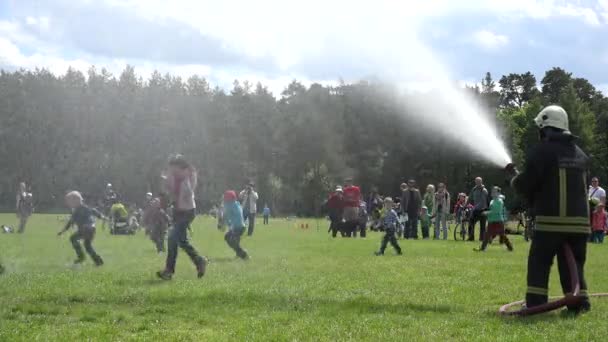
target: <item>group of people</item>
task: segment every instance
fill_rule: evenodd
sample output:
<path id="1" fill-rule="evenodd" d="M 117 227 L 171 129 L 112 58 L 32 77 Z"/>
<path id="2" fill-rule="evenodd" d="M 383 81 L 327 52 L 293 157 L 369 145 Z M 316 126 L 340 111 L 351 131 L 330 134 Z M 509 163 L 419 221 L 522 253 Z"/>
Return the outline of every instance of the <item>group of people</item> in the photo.
<path id="1" fill-rule="evenodd" d="M 163 191 L 156 197 L 151 193 L 146 194 L 145 202 L 141 213 L 137 210 L 127 210 L 111 184 L 107 184 L 101 205 L 101 210 L 88 206 L 79 190 L 66 193 L 65 201 L 72 214 L 58 235 L 62 235 L 75 225 L 76 229 L 69 239 L 76 254 L 75 265 L 84 262 L 87 253 L 97 267 L 105 263 L 93 246 L 96 230 L 96 219 L 112 222 L 111 230 L 123 224 L 126 218 L 139 214 L 146 233 L 153 242 L 158 253 L 165 252 L 165 238 L 168 234 L 166 264 L 162 270 L 157 272 L 157 276 L 164 280 L 170 280 L 175 272 L 178 249 L 183 249 L 193 262 L 199 279 L 205 274 L 208 262 L 189 241 L 188 232 L 196 214 L 195 190 L 197 185 L 197 171 L 181 154 L 170 158 L 167 169 L 161 173 Z M 254 233 L 258 196 L 253 183 L 249 183 L 246 188 L 237 195 L 234 190 L 227 190 L 222 197 L 222 225 L 229 227 L 224 238 L 229 247 L 235 251 L 237 257 L 245 260 L 250 258 L 247 251 L 240 246 L 240 239 L 247 228 L 249 237 Z M 28 217 L 32 214 L 33 208 L 32 196 L 25 183 L 21 183 L 17 196 L 17 214 L 20 220 L 19 233 L 24 232 Z M 270 210 L 266 205 L 263 211 L 264 223 L 268 225 Z M 5 270 L 0 264 L 0 272 Z"/>
<path id="2" fill-rule="evenodd" d="M 534 121 L 538 128 L 540 143 L 529 152 L 524 171 L 520 173 L 512 166 L 507 167 L 512 186 L 535 215 L 536 225 L 528 259 L 526 305 L 530 309 L 547 303 L 549 274 L 556 254 L 563 292 L 568 297 L 567 306 L 569 311 L 579 313 L 590 309 L 584 270 L 590 233 L 593 242 L 601 242 L 608 226 L 605 209 L 606 192 L 599 186 L 599 179 L 593 177 L 591 188 L 586 185 L 589 158 L 576 144 L 576 137 L 570 133 L 567 111 L 558 106 L 548 106 L 541 111 Z M 435 239 L 447 238 L 447 217 L 451 209 L 450 195 L 445 185 L 428 186 L 423 197 L 413 179 L 402 185 L 399 204 L 390 197 L 381 198 L 374 190 L 367 202 L 361 201 L 361 189 L 349 178 L 331 194 L 327 202 L 331 222 L 330 229 L 334 238 L 340 231 L 344 237 L 353 236 L 359 231 L 363 238 L 366 234 L 367 213 L 377 217 L 385 233 L 376 255 L 383 255 L 389 242 L 399 255 L 403 252 L 397 240 L 398 226 L 404 222 L 403 238 L 418 238 L 418 220 L 422 221 L 422 238 L 429 238 L 429 218 L 435 218 Z M 166 226 L 170 220 L 173 227 L 169 232 L 167 257 L 164 269 L 156 273 L 161 279 L 168 280 L 174 276 L 178 246 L 187 253 L 195 266 L 198 277 L 204 276 L 208 261 L 189 243 L 187 231 L 195 216 L 194 190 L 197 183 L 197 171 L 182 155 L 171 157 L 167 171 L 162 173 L 167 201 L 157 198 L 151 200 L 146 224 L 161 223 Z M 468 196 L 459 194 L 454 214 L 464 207 L 472 210 L 469 240 L 474 240 L 473 226 L 480 221 L 481 252 L 493 238 L 498 235 L 508 248 L 512 247 L 505 234 L 504 198 L 499 187 L 493 187 L 489 193 L 481 178 L 476 178 L 474 187 Z M 246 229 L 245 220 L 249 220 L 248 235 L 253 233 L 258 196 L 251 184 L 237 196 L 236 192 L 228 189 L 223 196 L 223 218 L 229 229 L 224 238 L 239 258 L 248 259 L 248 254 L 240 245 L 240 239 Z M 103 265 L 103 260 L 91 246 L 95 235 L 95 218 L 105 218 L 102 213 L 85 205 L 81 193 L 72 190 L 66 196 L 66 202 L 73 214 L 60 235 L 74 225 L 78 228 L 70 238 L 77 255 L 76 263 L 82 262 L 85 256 L 79 241 L 84 240 L 84 248 L 96 265 Z M 17 206 L 20 217 L 20 231 L 25 230 L 25 223 L 30 213 L 31 194 L 22 183 L 17 200 Z M 574 259 L 579 286 L 573 289 L 568 265 L 570 257 Z"/>
<path id="3" fill-rule="evenodd" d="M 470 228 L 467 236 L 470 241 L 474 240 L 474 227 L 478 222 L 480 227 L 479 241 L 483 241 L 486 229 L 488 212 L 491 208 L 492 197 L 486 188 L 481 177 L 476 177 L 475 185 L 468 195 L 460 193 L 453 204 L 451 196 L 444 183 L 439 183 L 436 187 L 431 184 L 427 186 L 423 196 L 417 188 L 416 181 L 412 179 L 400 185 L 401 194 L 395 199 L 391 198 L 392 208 L 397 214 L 395 233 L 397 238 L 418 239 L 419 227 L 423 239 L 430 239 L 430 228 L 433 227 L 433 239 L 448 239 L 448 218 L 453 217 L 458 223 L 462 220 L 470 221 Z M 385 201 L 374 187 L 365 201 L 361 199 L 359 187 L 352 185 L 352 179 L 348 178 L 343 186 L 337 186 L 335 191 L 330 194 L 326 204 L 331 224 L 329 230 L 335 238 L 339 231 L 343 237 L 356 236 L 358 231 L 362 237 L 366 236 L 367 224 L 371 222 L 371 230 L 384 230 L 383 217 L 387 210 Z M 504 211 L 504 195 L 498 194 L 503 203 L 502 210 Z M 503 220 L 506 220 L 506 214 L 502 212 Z"/>

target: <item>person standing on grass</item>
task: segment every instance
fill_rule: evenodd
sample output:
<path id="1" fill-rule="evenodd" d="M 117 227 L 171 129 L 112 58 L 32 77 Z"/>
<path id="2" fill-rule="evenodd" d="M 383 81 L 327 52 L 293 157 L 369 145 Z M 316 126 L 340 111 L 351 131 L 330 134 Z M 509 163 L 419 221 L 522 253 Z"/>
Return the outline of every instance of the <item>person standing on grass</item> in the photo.
<path id="1" fill-rule="evenodd" d="M 393 201 L 391 197 L 386 197 L 384 200 L 384 213 L 382 218 L 385 234 L 382 240 L 381 245 L 379 251 L 375 252 L 375 256 L 380 256 L 384 255 L 385 250 L 389 242 L 393 247 L 398 255 L 402 255 L 402 250 L 397 241 L 395 234 L 396 228 L 399 223 L 398 215 L 394 209 L 394 205 Z"/>
<path id="2" fill-rule="evenodd" d="M 345 178 L 345 185 L 343 191 L 343 199 L 344 207 L 343 214 L 344 222 L 343 226 L 345 231 L 345 237 L 356 237 L 356 231 L 358 226 L 359 220 L 359 209 L 361 197 L 361 192 L 358 186 L 353 185 L 353 177 Z"/>
<path id="3" fill-rule="evenodd" d="M 33 197 L 31 193 L 27 191 L 27 187 L 25 182 L 21 182 L 19 185 L 19 190 L 16 197 L 16 208 L 17 216 L 19 219 L 19 224 L 18 233 L 24 233 L 28 219 L 32 215 L 33 211 Z"/>
<path id="4" fill-rule="evenodd" d="M 339 230 L 344 237 L 343 227 L 343 213 L 344 205 L 343 194 L 343 190 L 341 186 L 337 186 L 336 190 L 330 195 L 326 205 L 329 213 L 330 225 L 329 230 L 335 239 Z"/>
<path id="5" fill-rule="evenodd" d="M 483 212 L 487 210 L 489 202 L 489 196 L 488 192 L 483 183 L 483 180 L 480 176 L 475 179 L 475 185 L 471 192 L 469 196 L 469 203 L 473 205 L 473 210 L 470 221 L 469 228 L 469 234 L 468 241 L 474 241 L 475 225 L 478 221 L 480 224 L 480 234 L 479 241 L 483 241 L 485 230 L 486 232 L 486 216 L 483 215 Z"/>
<path id="6" fill-rule="evenodd" d="M 174 273 L 178 251 L 178 247 L 181 247 L 188 255 L 196 267 L 198 278 L 202 278 L 205 274 L 207 263 L 206 258 L 200 256 L 196 250 L 190 243 L 188 239 L 188 230 L 195 217 L 195 213 L 196 205 L 194 197 L 194 192 L 197 185 L 197 170 L 181 155 L 176 155 L 170 159 L 168 174 L 162 174 L 161 176 L 164 180 L 167 191 L 174 204 L 172 215 L 173 223 L 173 227 L 169 233 L 168 244 L 168 250 L 165 269 L 161 271 L 157 272 L 157 276 L 164 280 L 171 280 Z"/>
<path id="7" fill-rule="evenodd" d="M 225 240 L 229 246 L 235 251 L 238 258 L 245 260 L 249 259 L 249 255 L 240 245 L 241 236 L 242 236 L 245 230 L 245 224 L 243 218 L 243 214 L 241 206 L 237 199 L 236 192 L 229 190 L 224 193 L 224 199 L 225 221 L 228 227 L 228 231 L 225 235 Z"/>
<path id="8" fill-rule="evenodd" d="M 605 210 L 605 204 L 599 203 L 596 207 L 593 213 L 592 220 L 592 232 L 591 243 L 603 243 L 606 230 L 608 232 L 608 218 L 607 214 Z"/>
<path id="9" fill-rule="evenodd" d="M 264 225 L 268 225 L 269 223 L 269 219 L 271 212 L 269 206 L 268 208 L 268 204 L 265 204 L 264 208 L 263 209 L 263 223 Z"/>
<path id="10" fill-rule="evenodd" d="M 548 303 L 548 283 L 553 260 L 556 255 L 563 294 L 572 293 L 575 289 L 571 287 L 571 276 L 567 265 L 568 259 L 565 246 L 570 247 L 576 266 L 580 288 L 580 296 L 568 303 L 567 307 L 569 312 L 576 314 L 590 310 L 591 306 L 587 293 L 587 285 L 584 274 L 587 251 L 587 243 L 590 232 L 589 221 L 588 195 L 586 181 L 590 159 L 576 144 L 577 137 L 573 136 L 569 130 L 568 115 L 562 107 L 552 105 L 545 108 L 538 114 L 534 121 L 539 130 L 540 142 L 528 152 L 523 172 L 518 175 L 513 167 L 508 169 L 514 177 L 511 181 L 512 186 L 529 204 L 536 215 L 535 231 L 528 258 L 526 306 L 530 308 Z"/>
<path id="11" fill-rule="evenodd" d="M 79 241 L 84 239 L 84 248 L 94 262 L 97 267 L 103 265 L 103 260 L 96 252 L 92 246 L 92 242 L 95 236 L 95 221 L 94 217 L 104 219 L 104 216 L 97 210 L 84 205 L 82 195 L 77 191 L 71 191 L 65 197 L 67 206 L 72 210 L 72 214 L 64 229 L 58 233 L 58 237 L 75 225 L 77 226 L 77 231 L 69 237 L 78 258 L 74 262 L 74 264 L 81 264 L 86 258 Z"/>
<path id="12" fill-rule="evenodd" d="M 434 197 L 434 208 L 432 211 L 435 216 L 434 239 L 439 239 L 440 229 L 443 233 L 443 240 L 447 240 L 448 230 L 447 222 L 447 218 L 450 212 L 450 195 L 446 188 L 445 183 L 438 183 L 438 190 Z"/>
<path id="13" fill-rule="evenodd" d="M 588 194 L 589 202 L 590 216 L 590 220 L 592 220 L 593 214 L 597 205 L 601 203 L 606 204 L 606 193 L 604 189 L 600 185 L 598 176 L 591 179 L 591 184 L 589 188 Z"/>
<path id="14" fill-rule="evenodd" d="M 401 205 L 408 217 L 405 227 L 404 232 L 404 238 L 409 239 L 409 238 L 418 239 L 418 223 L 420 212 L 422 205 L 422 198 L 419 191 L 416 186 L 416 183 L 414 179 L 410 179 L 407 183 L 407 189 L 404 191 L 402 193 Z"/>
<path id="15" fill-rule="evenodd" d="M 257 192 L 255 192 L 254 187 L 254 183 L 250 182 L 245 189 L 240 192 L 239 197 L 242 203 L 243 210 L 244 220 L 248 221 L 248 236 L 252 236 L 254 231 L 255 225 L 255 221 L 257 210 L 257 201 L 259 197 Z"/>
<path id="16" fill-rule="evenodd" d="M 429 239 L 429 229 L 431 225 L 431 219 L 435 214 L 435 185 L 429 184 L 426 188 L 426 190 L 422 200 L 423 204 L 422 205 L 427 208 L 427 219 L 422 227 L 422 234 L 424 239 Z"/>
<path id="17" fill-rule="evenodd" d="M 494 237 L 499 236 L 501 244 L 505 244 L 509 251 L 513 251 L 513 247 L 505 232 L 504 202 L 502 198 L 500 187 L 494 187 L 492 190 L 492 200 L 489 207 L 489 211 L 484 212 L 483 215 L 486 215 L 489 223 L 488 228 L 481 246 L 479 249 L 474 249 L 477 251 L 485 251 L 488 245 Z"/>
<path id="18" fill-rule="evenodd" d="M 165 251 L 165 236 L 171 221 L 169 216 L 161 207 L 161 202 L 159 198 L 155 198 L 150 201 L 149 206 L 144 215 L 144 224 L 147 230 L 149 236 L 156 248 L 157 253 L 161 253 Z"/>

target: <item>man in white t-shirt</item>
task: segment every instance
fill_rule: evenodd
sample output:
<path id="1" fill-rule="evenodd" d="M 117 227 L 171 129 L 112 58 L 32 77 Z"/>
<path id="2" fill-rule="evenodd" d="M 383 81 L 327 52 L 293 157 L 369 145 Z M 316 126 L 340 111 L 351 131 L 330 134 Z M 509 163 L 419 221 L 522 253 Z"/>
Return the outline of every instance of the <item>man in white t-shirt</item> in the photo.
<path id="1" fill-rule="evenodd" d="M 250 182 L 244 190 L 239 193 L 239 198 L 242 203 L 243 215 L 245 220 L 248 221 L 248 236 L 252 236 L 254 231 L 255 221 L 257 210 L 257 201 L 259 198 L 258 193 L 254 189 L 254 183 Z"/>
<path id="2" fill-rule="evenodd" d="M 606 194 L 605 190 L 601 187 L 599 185 L 599 180 L 597 177 L 593 177 L 591 181 L 591 185 L 589 189 L 588 195 L 591 206 L 594 207 L 598 204 L 601 203 L 606 204 Z"/>

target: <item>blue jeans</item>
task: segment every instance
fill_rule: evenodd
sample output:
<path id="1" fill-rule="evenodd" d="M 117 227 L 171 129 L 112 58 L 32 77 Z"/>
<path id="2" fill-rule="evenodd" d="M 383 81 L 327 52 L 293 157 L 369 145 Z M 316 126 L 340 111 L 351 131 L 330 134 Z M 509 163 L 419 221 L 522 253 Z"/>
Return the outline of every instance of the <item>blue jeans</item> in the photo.
<path id="1" fill-rule="evenodd" d="M 166 262 L 166 271 L 174 274 L 178 251 L 178 247 L 181 247 L 188 255 L 194 264 L 198 265 L 202 259 L 198 253 L 188 240 L 188 229 L 191 223 L 195 219 L 194 209 L 185 211 L 175 210 L 173 220 L 174 222 L 173 227 L 169 233 L 168 240 L 168 252 Z"/>
<path id="2" fill-rule="evenodd" d="M 440 237 L 440 229 L 443 233 L 443 240 L 447 240 L 448 231 L 447 220 L 447 214 L 443 213 L 437 213 L 435 220 L 434 229 L 434 239 L 439 239 Z"/>
<path id="3" fill-rule="evenodd" d="M 605 234 L 603 231 L 593 231 L 592 234 L 591 238 L 591 242 L 596 243 L 603 243 Z"/>
<path id="4" fill-rule="evenodd" d="M 404 237 L 407 238 L 412 238 L 417 239 L 418 237 L 418 218 L 419 220 L 418 214 L 408 214 L 408 221 L 407 221 L 405 226 Z"/>
<path id="5" fill-rule="evenodd" d="M 256 213 L 247 213 L 243 212 L 245 213 L 243 214 L 246 221 L 248 221 L 248 231 L 247 235 L 250 236 L 254 235 L 253 234 L 255 223 Z"/>

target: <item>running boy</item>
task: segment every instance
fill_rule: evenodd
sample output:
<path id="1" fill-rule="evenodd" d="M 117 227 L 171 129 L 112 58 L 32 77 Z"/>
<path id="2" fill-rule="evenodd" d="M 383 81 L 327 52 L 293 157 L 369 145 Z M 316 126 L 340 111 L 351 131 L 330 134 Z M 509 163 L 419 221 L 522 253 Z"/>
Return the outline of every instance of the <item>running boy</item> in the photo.
<path id="1" fill-rule="evenodd" d="M 241 248 L 240 243 L 241 237 L 245 230 L 245 224 L 243 218 L 243 213 L 241 205 L 237 200 L 237 196 L 235 191 L 230 190 L 225 192 L 224 197 L 224 212 L 225 210 L 224 219 L 228 226 L 228 231 L 225 235 L 225 240 L 230 247 L 236 252 L 236 256 L 244 260 L 249 258 L 247 252 Z"/>
<path id="2" fill-rule="evenodd" d="M 398 255 L 402 255 L 402 251 L 398 243 L 395 235 L 396 229 L 397 224 L 399 224 L 399 219 L 397 214 L 393 208 L 394 203 L 391 197 L 386 197 L 384 200 L 384 205 L 385 211 L 384 215 L 382 219 L 385 232 L 384 236 L 381 243 L 380 250 L 374 253 L 378 256 L 383 255 L 388 243 L 390 243 L 396 251 Z"/>
<path id="3" fill-rule="evenodd" d="M 474 251 L 484 251 L 489 243 L 494 237 L 499 236 L 501 244 L 504 243 L 507 247 L 509 251 L 513 251 L 512 245 L 505 233 L 504 220 L 505 220 L 504 209 L 504 203 L 501 194 L 501 189 L 496 186 L 492 188 L 491 199 L 489 211 L 484 212 L 487 217 L 489 223 L 486 234 L 484 234 L 484 239 L 480 248 Z"/>
<path id="4" fill-rule="evenodd" d="M 95 209 L 84 205 L 82 195 L 77 191 L 71 191 L 66 196 L 66 205 L 72 210 L 72 214 L 64 229 L 57 234 L 61 235 L 74 225 L 77 225 L 77 231 L 69 237 L 78 258 L 74 262 L 74 264 L 81 264 L 85 259 L 85 255 L 82 250 L 79 240 L 84 240 L 84 246 L 86 251 L 97 266 L 103 265 L 103 260 L 95 251 L 91 245 L 95 235 L 95 217 L 103 219 L 103 215 Z"/>

